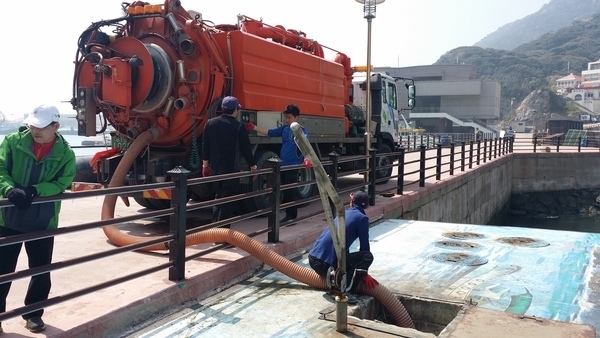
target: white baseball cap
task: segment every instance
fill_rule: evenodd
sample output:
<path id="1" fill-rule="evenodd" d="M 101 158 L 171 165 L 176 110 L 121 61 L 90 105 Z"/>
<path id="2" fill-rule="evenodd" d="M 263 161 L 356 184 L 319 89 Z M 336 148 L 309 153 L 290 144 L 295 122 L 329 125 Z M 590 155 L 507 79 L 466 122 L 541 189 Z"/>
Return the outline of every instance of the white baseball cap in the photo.
<path id="1" fill-rule="evenodd" d="M 55 106 L 47 105 L 41 105 L 33 110 L 23 122 L 25 124 L 38 128 L 45 128 L 53 122 L 59 122 L 60 114 L 58 110 Z"/>

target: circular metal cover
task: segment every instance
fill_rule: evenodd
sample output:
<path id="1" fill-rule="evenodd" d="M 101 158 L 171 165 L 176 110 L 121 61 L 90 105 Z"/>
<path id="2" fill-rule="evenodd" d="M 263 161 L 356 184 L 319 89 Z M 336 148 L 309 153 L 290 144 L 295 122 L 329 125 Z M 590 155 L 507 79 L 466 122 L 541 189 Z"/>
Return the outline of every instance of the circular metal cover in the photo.
<path id="1" fill-rule="evenodd" d="M 521 246 L 535 248 L 550 246 L 549 242 L 542 240 L 532 238 L 524 237 L 502 237 L 495 240 L 498 242 L 517 246 Z"/>
<path id="2" fill-rule="evenodd" d="M 437 262 L 444 263 L 448 263 L 469 266 L 477 266 L 485 264 L 489 261 L 484 258 L 478 256 L 465 253 L 437 253 L 429 257 Z"/>
<path id="3" fill-rule="evenodd" d="M 453 239 L 461 240 L 470 239 L 478 239 L 485 238 L 485 235 L 471 232 L 447 232 L 442 234 L 442 236 Z"/>
<path id="4" fill-rule="evenodd" d="M 441 240 L 443 241 L 438 241 L 434 243 L 437 246 L 442 248 L 451 249 L 465 249 L 469 250 L 479 248 L 480 246 L 479 244 L 463 241 L 445 240 Z"/>

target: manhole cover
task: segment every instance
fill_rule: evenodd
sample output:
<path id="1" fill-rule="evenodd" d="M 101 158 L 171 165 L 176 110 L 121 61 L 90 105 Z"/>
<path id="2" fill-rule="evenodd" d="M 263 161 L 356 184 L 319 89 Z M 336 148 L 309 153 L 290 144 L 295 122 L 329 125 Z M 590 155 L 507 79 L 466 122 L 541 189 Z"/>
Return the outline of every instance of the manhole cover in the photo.
<path id="1" fill-rule="evenodd" d="M 446 237 L 459 240 L 470 239 L 477 239 L 484 238 L 485 236 L 481 234 L 470 232 L 448 232 L 441 234 L 445 237 Z"/>
<path id="2" fill-rule="evenodd" d="M 524 237 L 502 237 L 495 240 L 501 243 L 509 244 L 517 246 L 521 246 L 535 248 L 550 246 L 548 242 L 542 240 Z"/>
<path id="3" fill-rule="evenodd" d="M 489 261 L 487 259 L 479 257 L 478 256 L 465 253 L 438 253 L 440 254 L 435 254 L 430 257 L 437 262 L 446 263 L 450 263 L 469 266 L 476 266 L 485 264 Z"/>
<path id="4" fill-rule="evenodd" d="M 479 244 L 471 243 L 472 242 L 457 241 L 444 240 L 436 242 L 435 241 L 435 245 L 439 247 L 450 249 L 475 249 L 480 247 L 480 245 Z"/>

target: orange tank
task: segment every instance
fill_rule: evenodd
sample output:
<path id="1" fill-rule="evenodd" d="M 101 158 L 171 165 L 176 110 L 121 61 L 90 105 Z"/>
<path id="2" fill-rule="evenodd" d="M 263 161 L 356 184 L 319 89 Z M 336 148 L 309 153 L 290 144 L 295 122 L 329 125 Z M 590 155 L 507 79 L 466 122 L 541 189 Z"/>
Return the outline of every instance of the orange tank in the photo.
<path id="1" fill-rule="evenodd" d="M 226 60 L 231 60 L 233 90 L 231 94 L 239 99 L 244 108 L 253 110 L 274 111 L 280 111 L 288 104 L 292 102 L 302 107 L 302 114 L 344 118 L 344 105 L 348 99 L 347 80 L 344 73 L 344 66 L 311 54 L 266 39 L 249 33 L 238 30 L 212 34 Z"/>

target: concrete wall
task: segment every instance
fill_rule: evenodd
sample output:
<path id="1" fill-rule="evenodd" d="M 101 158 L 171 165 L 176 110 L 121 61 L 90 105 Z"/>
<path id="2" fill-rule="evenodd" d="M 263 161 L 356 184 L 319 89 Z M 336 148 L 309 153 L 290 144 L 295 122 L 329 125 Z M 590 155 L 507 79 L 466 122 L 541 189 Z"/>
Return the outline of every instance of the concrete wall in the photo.
<path id="1" fill-rule="evenodd" d="M 589 188 L 600 188 L 600 153 L 539 153 L 523 154 L 515 153 L 463 173 L 457 170 L 455 176 L 444 175 L 441 181 L 428 182 L 424 188 L 413 188 L 403 195 L 393 196 L 395 200 L 384 207 L 383 217 L 416 220 L 472 224 L 487 224 L 495 215 L 500 214 L 507 205 L 512 194 L 528 192 L 556 191 Z"/>
<path id="2" fill-rule="evenodd" d="M 387 218 L 396 218 L 442 222 L 474 224 L 486 224 L 492 217 L 500 212 L 508 204 L 511 194 L 511 186 L 513 165 L 511 156 L 507 156 L 464 173 L 457 171 L 455 176 L 442 177 L 443 180 L 429 183 L 424 187 L 400 196 L 394 196 L 398 200 L 387 206 L 383 216 Z"/>
<path id="3" fill-rule="evenodd" d="M 556 191 L 589 188 L 596 188 L 600 187 L 600 153 L 538 153 L 534 154 L 513 154 L 512 194 L 531 192 Z"/>

